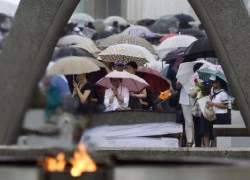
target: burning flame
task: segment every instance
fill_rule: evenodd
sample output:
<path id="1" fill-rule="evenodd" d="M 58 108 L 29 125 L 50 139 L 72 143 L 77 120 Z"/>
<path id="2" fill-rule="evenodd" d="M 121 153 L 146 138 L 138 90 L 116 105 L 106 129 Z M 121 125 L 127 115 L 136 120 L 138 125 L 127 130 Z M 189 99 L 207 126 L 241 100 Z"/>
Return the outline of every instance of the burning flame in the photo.
<path id="1" fill-rule="evenodd" d="M 97 168 L 95 163 L 94 162 L 88 154 L 86 148 L 83 144 L 79 144 L 78 146 L 78 150 L 75 151 L 73 156 L 70 160 L 70 162 L 72 165 L 71 171 L 71 175 L 74 177 L 78 177 L 79 176 L 84 172 L 95 172 Z"/>
<path id="2" fill-rule="evenodd" d="M 46 157 L 44 161 L 44 167 L 47 171 L 52 172 L 63 172 L 66 166 L 65 155 L 63 153 L 59 153 L 56 157 L 57 158 L 50 157 Z"/>
<path id="3" fill-rule="evenodd" d="M 86 148 L 83 144 L 79 144 L 78 147 L 78 148 L 74 153 L 72 158 L 70 158 L 69 162 L 72 166 L 71 171 L 70 169 L 71 176 L 75 177 L 79 177 L 84 172 L 95 172 L 97 168 L 96 164 L 95 163 L 88 154 Z M 45 157 L 44 164 L 44 169 L 50 172 L 63 172 L 65 169 L 67 164 L 64 153 L 60 153 L 55 157 L 57 158 L 49 157 Z"/>

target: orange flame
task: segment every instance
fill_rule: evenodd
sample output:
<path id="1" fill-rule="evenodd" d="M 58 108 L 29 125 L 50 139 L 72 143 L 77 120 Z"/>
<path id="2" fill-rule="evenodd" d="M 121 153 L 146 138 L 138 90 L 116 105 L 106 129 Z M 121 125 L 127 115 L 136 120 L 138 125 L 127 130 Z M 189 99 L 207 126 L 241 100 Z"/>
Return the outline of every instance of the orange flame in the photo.
<path id="1" fill-rule="evenodd" d="M 78 147 L 78 151 L 77 149 L 74 153 L 73 158 L 70 159 L 70 163 L 72 164 L 71 174 L 73 177 L 77 177 L 81 175 L 84 172 L 95 172 L 97 168 L 95 163 L 88 154 L 86 148 L 83 144 L 79 144 Z"/>
<path id="2" fill-rule="evenodd" d="M 72 166 L 71 170 L 70 172 L 73 177 L 79 177 L 84 172 L 95 172 L 97 168 L 97 167 L 95 163 L 88 154 L 86 148 L 83 144 L 79 144 L 78 147 L 78 149 L 74 152 L 73 156 L 69 161 Z M 64 153 L 60 153 L 55 157 L 57 158 L 49 157 L 45 157 L 44 164 L 44 169 L 50 172 L 62 172 L 64 171 L 67 164 Z"/>

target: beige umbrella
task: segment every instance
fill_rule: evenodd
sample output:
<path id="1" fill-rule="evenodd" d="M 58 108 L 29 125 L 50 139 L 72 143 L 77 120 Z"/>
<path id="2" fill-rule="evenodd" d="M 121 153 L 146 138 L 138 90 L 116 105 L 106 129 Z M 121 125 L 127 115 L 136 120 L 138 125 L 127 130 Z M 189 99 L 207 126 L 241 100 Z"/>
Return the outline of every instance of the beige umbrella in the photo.
<path id="1" fill-rule="evenodd" d="M 100 68 L 93 62 L 93 58 L 85 57 L 70 56 L 68 57 L 62 58 L 54 63 L 54 65 L 49 68 L 47 72 L 47 75 L 55 75 L 62 74 L 66 75 L 77 74 L 89 73 L 94 72 L 100 70 Z"/>
<path id="2" fill-rule="evenodd" d="M 126 63 L 132 61 L 136 62 L 139 65 L 143 65 L 148 62 L 156 62 L 156 60 L 152 54 L 146 49 L 143 47 L 135 45 L 127 44 L 120 44 L 112 46 L 111 46 L 106 49 L 100 53 L 98 59 L 99 59 L 106 62 L 115 62 L 120 61 Z"/>
<path id="3" fill-rule="evenodd" d="M 89 38 L 78 35 L 66 35 L 68 36 L 61 37 L 58 42 L 57 45 L 57 47 L 66 47 L 71 46 L 77 44 L 87 44 L 89 46 L 93 46 L 94 44 L 94 42 L 90 39 Z"/>
<path id="4" fill-rule="evenodd" d="M 113 23 L 113 22 L 117 21 L 119 24 L 120 25 L 128 25 L 128 22 L 123 18 L 119 16 L 111 16 L 107 17 L 104 21 L 103 20 L 104 24 L 108 25 L 112 25 Z"/>
<path id="5" fill-rule="evenodd" d="M 118 44 L 131 44 L 141 46 L 145 48 L 150 52 L 155 55 L 157 55 L 157 54 L 153 47 L 149 42 L 142 38 L 128 35 L 120 34 L 116 35 L 109 36 L 108 38 L 107 38 L 100 40 L 100 42 L 98 46 L 98 48 L 103 50 L 110 46 L 112 46 Z"/>
<path id="6" fill-rule="evenodd" d="M 92 54 L 96 57 L 97 57 L 97 54 L 101 52 L 101 50 L 97 48 L 95 44 L 91 42 L 92 43 L 83 43 L 70 46 L 73 47 L 80 48 L 86 50 Z"/>
<path id="7" fill-rule="evenodd" d="M 102 62 L 96 59 L 91 58 L 91 61 L 95 63 L 99 68 L 104 68 L 107 72 L 108 74 L 110 71 L 110 69 Z"/>

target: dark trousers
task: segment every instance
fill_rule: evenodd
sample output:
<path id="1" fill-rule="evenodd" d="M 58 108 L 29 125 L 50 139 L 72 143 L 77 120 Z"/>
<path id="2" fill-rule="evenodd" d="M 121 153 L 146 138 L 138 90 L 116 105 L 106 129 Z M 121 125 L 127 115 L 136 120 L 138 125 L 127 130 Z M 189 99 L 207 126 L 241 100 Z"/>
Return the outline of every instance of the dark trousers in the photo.
<path id="1" fill-rule="evenodd" d="M 201 130 L 201 119 L 202 118 L 193 116 L 194 128 L 194 133 L 195 143 L 195 147 L 201 147 L 202 137 L 200 130 Z"/>

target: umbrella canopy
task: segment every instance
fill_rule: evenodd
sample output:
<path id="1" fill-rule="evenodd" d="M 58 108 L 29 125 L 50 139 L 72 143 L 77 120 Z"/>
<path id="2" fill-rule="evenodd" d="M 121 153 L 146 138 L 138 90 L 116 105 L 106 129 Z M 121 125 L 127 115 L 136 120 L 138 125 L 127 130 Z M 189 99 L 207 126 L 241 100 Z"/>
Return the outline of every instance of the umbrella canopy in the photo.
<path id="1" fill-rule="evenodd" d="M 181 47 L 177 49 L 173 51 L 172 51 L 167 54 L 166 55 L 162 60 L 163 62 L 164 60 L 166 64 L 167 63 L 171 64 L 175 62 L 178 56 L 183 55 L 184 55 L 185 51 L 186 51 L 187 47 Z"/>
<path id="2" fill-rule="evenodd" d="M 109 31 L 98 31 L 100 32 L 96 32 L 92 37 L 92 40 L 95 41 L 97 40 L 106 38 L 112 35 L 113 35 L 113 33 Z"/>
<path id="3" fill-rule="evenodd" d="M 136 73 L 138 75 L 144 79 L 149 85 L 148 89 L 152 92 L 155 93 L 159 93 L 164 91 L 170 88 L 168 87 L 170 86 L 167 80 L 162 74 L 155 70 L 147 67 L 139 67 Z"/>
<path id="4" fill-rule="evenodd" d="M 54 64 L 47 72 L 48 75 L 53 75 L 62 74 L 67 75 L 76 74 L 80 74 L 94 72 L 100 70 L 100 69 L 92 60 L 92 58 L 86 57 L 81 57 L 71 56 L 69 57 L 61 58 L 61 59 L 54 63 Z"/>
<path id="5" fill-rule="evenodd" d="M 20 1 L 21 0 L 0 0 L 0 13 L 5 14 L 12 17 L 14 16 L 17 9 L 18 5 Z"/>
<path id="6" fill-rule="evenodd" d="M 97 56 L 97 55 L 100 51 L 93 42 L 89 43 L 84 43 L 73 45 L 71 47 L 83 49 L 89 52 L 95 56 L 96 58 Z"/>
<path id="7" fill-rule="evenodd" d="M 168 34 L 164 36 L 160 39 L 160 43 L 161 43 L 165 40 L 169 38 L 177 35 L 178 34 L 169 33 L 171 34 Z"/>
<path id="8" fill-rule="evenodd" d="M 198 61 L 192 62 L 188 62 L 180 64 L 177 75 L 176 76 L 176 77 L 178 80 L 182 85 L 187 92 L 188 92 L 188 91 L 191 86 L 192 85 L 190 81 L 189 81 L 192 76 L 194 75 L 193 68 L 195 64 L 200 63 L 204 63 L 203 68 L 211 66 L 213 66 L 214 65 L 204 60 L 200 60 Z"/>
<path id="9" fill-rule="evenodd" d="M 181 29 L 180 32 L 182 35 L 190 35 L 196 37 L 198 39 L 207 37 L 207 35 L 206 34 L 199 30 L 193 29 Z"/>
<path id="10" fill-rule="evenodd" d="M 171 19 L 159 19 L 153 24 L 149 27 L 150 30 L 156 33 L 163 34 L 172 33 L 176 33 L 179 28 L 179 23 L 178 19 L 174 18 L 169 18 Z"/>
<path id="11" fill-rule="evenodd" d="M 142 26 L 148 27 L 152 25 L 155 21 L 154 19 L 142 19 L 138 21 L 137 20 L 136 24 Z"/>
<path id="12" fill-rule="evenodd" d="M 63 48 L 59 48 L 55 50 L 52 56 L 52 61 L 56 61 L 61 58 L 69 56 L 76 56 L 89 57 L 94 58 L 94 57 L 91 53 L 86 50 L 78 48 L 72 47 L 61 47 Z"/>
<path id="13" fill-rule="evenodd" d="M 89 22 L 95 22 L 94 18 L 87 14 L 83 13 L 76 13 L 74 14 L 73 14 L 69 20 L 69 23 L 75 23 L 85 25 Z"/>
<path id="14" fill-rule="evenodd" d="M 135 75 L 129 73 L 125 71 L 121 72 L 117 71 L 114 71 L 108 74 L 103 78 L 95 84 L 106 88 L 112 88 L 112 85 L 110 81 L 110 78 L 121 78 L 122 80 L 122 85 L 128 88 L 129 91 L 134 92 L 139 92 L 148 86 L 149 86 L 147 82 L 143 79 Z"/>
<path id="15" fill-rule="evenodd" d="M 93 41 L 90 39 L 89 38 L 78 35 L 66 35 L 68 36 L 61 37 L 58 42 L 57 45 L 57 47 L 65 47 L 77 44 L 88 44 L 88 46 L 95 46 Z"/>
<path id="16" fill-rule="evenodd" d="M 135 45 L 127 44 L 120 44 L 112 46 L 111 46 L 100 53 L 98 59 L 108 62 L 115 62 L 120 61 L 126 63 L 132 61 L 136 62 L 138 65 L 142 65 L 148 62 L 155 62 L 156 60 L 152 54 L 146 49 L 143 47 Z"/>
<path id="17" fill-rule="evenodd" d="M 180 47 L 187 47 L 192 43 L 197 40 L 195 37 L 187 35 L 178 35 L 169 38 L 165 40 L 157 47 L 157 51 L 160 57 L 161 58 L 162 58 L 168 53 Z"/>
<path id="18" fill-rule="evenodd" d="M 121 34 L 134 36 L 139 37 L 143 37 L 147 35 L 147 34 L 151 34 L 152 33 L 147 27 L 136 25 L 132 26 L 131 26 L 124 30 Z"/>
<path id="19" fill-rule="evenodd" d="M 181 13 L 182 14 L 177 14 L 173 16 L 176 17 L 179 21 L 180 23 L 191 22 L 196 20 L 191 16 L 190 15 Z"/>
<path id="20" fill-rule="evenodd" d="M 185 60 L 183 61 L 193 61 L 199 58 L 216 57 L 216 55 L 210 42 L 208 39 L 209 38 L 201 38 L 191 44 L 187 49 L 185 53 Z"/>
<path id="21" fill-rule="evenodd" d="M 113 35 L 100 41 L 100 45 L 99 43 L 98 48 L 102 49 L 106 49 L 107 47 L 119 44 L 131 44 L 141 46 L 145 48 L 153 54 L 157 54 L 153 47 L 149 42 L 142 38 L 138 37 L 136 37 L 128 35 L 119 34 L 117 35 Z"/>
<path id="22" fill-rule="evenodd" d="M 208 81 L 211 75 L 214 75 L 218 77 L 226 82 L 228 82 L 225 75 L 223 70 L 221 66 L 219 65 L 212 65 L 214 66 L 210 66 L 206 68 L 200 69 L 196 72 L 199 74 L 199 78 L 204 81 Z"/>
<path id="23" fill-rule="evenodd" d="M 119 16 L 111 16 L 107 17 L 104 21 L 103 20 L 104 24 L 108 25 L 112 25 L 113 23 L 113 22 L 117 21 L 119 24 L 120 25 L 128 25 L 128 22 L 123 18 Z"/>

